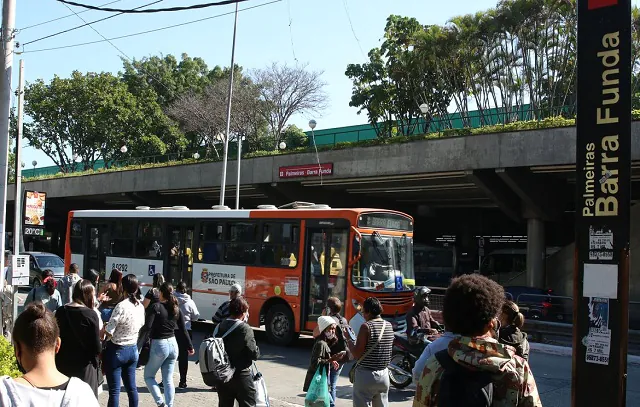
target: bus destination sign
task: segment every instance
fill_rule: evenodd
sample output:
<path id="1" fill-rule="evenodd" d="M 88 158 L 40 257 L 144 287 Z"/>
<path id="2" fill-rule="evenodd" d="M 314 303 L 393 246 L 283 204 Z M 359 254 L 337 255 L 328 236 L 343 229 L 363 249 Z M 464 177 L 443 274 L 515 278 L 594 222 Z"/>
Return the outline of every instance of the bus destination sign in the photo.
<path id="1" fill-rule="evenodd" d="M 413 231 L 413 224 L 410 219 L 400 215 L 384 213 L 371 213 L 369 214 L 362 214 L 359 218 L 358 226 L 365 228 L 378 228 L 392 230 Z"/>
<path id="2" fill-rule="evenodd" d="M 322 175 L 333 175 L 333 163 L 325 163 L 321 164 L 313 164 L 293 166 L 287 166 L 279 168 L 279 178 L 287 178 L 310 177 L 316 177 Z"/>

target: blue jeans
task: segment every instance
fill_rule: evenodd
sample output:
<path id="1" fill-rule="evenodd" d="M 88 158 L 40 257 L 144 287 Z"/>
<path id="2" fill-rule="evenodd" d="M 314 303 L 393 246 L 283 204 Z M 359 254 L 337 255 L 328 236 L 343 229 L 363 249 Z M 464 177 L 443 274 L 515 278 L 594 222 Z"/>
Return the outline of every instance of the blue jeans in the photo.
<path id="1" fill-rule="evenodd" d="M 108 323 L 113 312 L 114 308 L 101 308 L 100 311 L 102 321 L 103 321 L 106 325 L 107 321 Z"/>
<path id="2" fill-rule="evenodd" d="M 138 351 L 136 345 L 122 346 L 108 342 L 104 355 L 105 374 L 109 390 L 109 394 L 108 407 L 119 407 L 119 402 L 120 390 L 122 381 L 127 392 L 129 401 L 129 407 L 138 407 L 138 393 L 135 378 L 135 371 L 138 359 Z"/>
<path id="3" fill-rule="evenodd" d="M 330 403 L 330 407 L 334 407 L 335 405 L 337 394 L 336 395 L 337 382 L 342 370 L 345 365 L 340 365 L 338 370 L 333 370 L 333 368 L 330 368 L 329 383 L 329 387 L 331 398 Z"/>
<path id="4" fill-rule="evenodd" d="M 175 337 L 167 339 L 152 339 L 151 343 L 149 360 L 144 370 L 144 379 L 148 389 L 158 406 L 164 404 L 168 407 L 173 407 L 173 403 L 175 394 L 175 389 L 173 379 L 173 374 L 178 354 L 178 346 Z M 164 388 L 164 398 L 155 378 L 157 371 L 161 369 L 162 381 Z"/>

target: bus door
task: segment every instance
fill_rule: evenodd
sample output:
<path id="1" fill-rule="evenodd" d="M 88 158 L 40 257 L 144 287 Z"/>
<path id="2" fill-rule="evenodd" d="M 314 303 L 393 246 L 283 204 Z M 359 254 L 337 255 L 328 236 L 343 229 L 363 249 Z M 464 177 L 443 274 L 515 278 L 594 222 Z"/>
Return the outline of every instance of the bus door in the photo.
<path id="1" fill-rule="evenodd" d="M 346 300 L 347 248 L 349 233 L 348 224 L 344 228 L 330 227 L 332 228 L 315 227 L 310 225 L 307 229 L 305 234 L 306 238 L 305 245 L 306 260 L 304 266 L 305 294 L 303 328 L 309 329 L 321 314 L 329 297 L 338 297 L 344 304 Z M 328 223 L 326 220 L 320 223 Z"/>
<path id="2" fill-rule="evenodd" d="M 167 234 L 168 242 L 168 253 L 165 270 L 168 270 L 165 274 L 166 279 L 175 287 L 181 280 L 186 283 L 188 290 L 191 290 L 192 282 L 193 260 L 193 254 L 195 239 L 195 227 L 192 225 L 169 225 Z"/>
<path id="3" fill-rule="evenodd" d="M 88 224 L 87 227 L 89 240 L 88 240 L 87 255 L 84 260 L 84 265 L 78 265 L 83 268 L 83 275 L 85 278 L 90 277 L 89 270 L 94 269 L 100 273 L 100 281 L 104 281 L 107 271 L 106 257 L 109 251 L 109 239 L 108 226 L 105 224 Z"/>

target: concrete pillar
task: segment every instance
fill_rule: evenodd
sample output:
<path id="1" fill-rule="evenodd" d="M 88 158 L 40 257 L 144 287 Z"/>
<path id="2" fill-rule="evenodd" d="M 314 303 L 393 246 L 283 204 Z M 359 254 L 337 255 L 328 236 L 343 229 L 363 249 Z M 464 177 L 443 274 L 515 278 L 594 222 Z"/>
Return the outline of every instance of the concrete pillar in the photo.
<path id="1" fill-rule="evenodd" d="M 544 222 L 539 219 L 531 218 L 527 220 L 527 240 L 526 273 L 526 277 L 527 287 L 545 288 L 545 262 L 546 254 L 545 235 Z"/>

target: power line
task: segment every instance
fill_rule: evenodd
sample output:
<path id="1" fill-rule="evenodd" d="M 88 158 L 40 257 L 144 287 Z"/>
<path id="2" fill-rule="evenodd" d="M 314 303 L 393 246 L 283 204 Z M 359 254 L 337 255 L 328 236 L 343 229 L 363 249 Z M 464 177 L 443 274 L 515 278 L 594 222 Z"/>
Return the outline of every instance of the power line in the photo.
<path id="1" fill-rule="evenodd" d="M 114 14 L 104 18 L 87 23 L 52 34 L 30 41 L 23 43 L 23 46 L 30 44 L 59 35 L 66 33 L 88 26 L 88 25 L 104 21 L 124 14 L 125 13 L 117 13 L 119 14 Z M 162 2 L 163 0 L 158 0 L 135 8 L 137 9 L 145 7 Z"/>
<path id="2" fill-rule="evenodd" d="M 177 24 L 139 32 L 115 37 L 107 38 L 100 40 L 54 47 L 32 50 L 24 50 L 19 53 L 31 53 L 51 51 L 57 50 L 77 47 L 112 41 L 156 32 L 179 27 L 217 18 L 229 15 L 234 14 L 234 10 L 230 12 L 224 13 L 199 19 Z M 258 8 L 280 2 L 281 0 L 274 0 L 269 2 L 245 8 L 238 11 L 240 12 Z"/>
<path id="3" fill-rule="evenodd" d="M 166 12 L 181 11 L 199 9 L 217 6 L 221 6 L 243 2 L 247 1 L 249 0 L 225 0 L 211 3 L 197 4 L 189 6 L 173 7 L 169 8 L 141 10 L 129 9 L 120 9 L 99 7 L 65 0 L 56 0 L 66 5 L 68 5 L 81 7 L 93 10 L 109 12 L 130 13 L 134 14 L 137 13 L 149 13 Z"/>
<path id="4" fill-rule="evenodd" d="M 293 57 L 296 62 L 298 62 L 298 60 L 296 56 L 293 38 L 292 30 L 292 26 L 293 20 L 291 14 L 291 0 L 287 0 L 288 6 L 289 26 L 290 38 L 292 51 Z"/>
<path id="5" fill-rule="evenodd" d="M 347 3 L 347 0 L 343 0 L 344 7 L 352 33 L 357 42 L 359 48 L 362 55 L 366 58 L 366 55 L 363 50 L 359 39 L 356 34 L 350 15 Z"/>
<path id="6" fill-rule="evenodd" d="M 23 31 L 32 28 L 48 24 L 57 21 L 71 17 L 75 16 L 75 14 L 69 14 L 64 16 L 49 20 L 39 23 L 21 28 L 17 31 Z M 106 6 L 112 4 L 122 1 L 123 0 L 117 0 L 107 3 L 103 4 L 98 7 L 101 7 Z M 92 10 L 87 9 L 79 12 L 77 13 L 79 14 L 87 12 Z"/>

